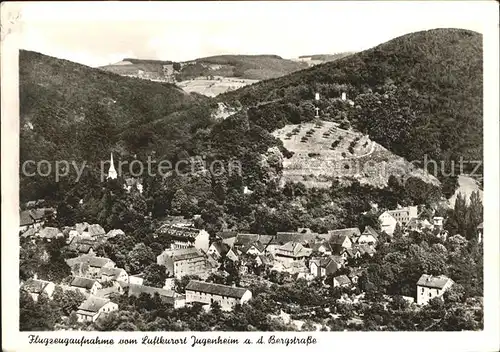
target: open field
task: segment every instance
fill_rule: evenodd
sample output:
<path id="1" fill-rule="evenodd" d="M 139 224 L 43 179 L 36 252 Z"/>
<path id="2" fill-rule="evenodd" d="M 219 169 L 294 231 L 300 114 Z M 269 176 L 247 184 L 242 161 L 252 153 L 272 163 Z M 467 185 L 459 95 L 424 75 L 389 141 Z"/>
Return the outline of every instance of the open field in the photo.
<path id="1" fill-rule="evenodd" d="M 176 84 L 185 91 L 190 93 L 195 92 L 206 96 L 213 97 L 231 90 L 235 90 L 244 86 L 258 82 L 258 80 L 246 79 L 239 78 L 233 77 L 221 77 L 217 76 L 212 79 L 206 79 L 205 77 L 201 77 L 194 79 L 179 82 Z"/>
<path id="2" fill-rule="evenodd" d="M 335 123 L 323 121 L 319 123 L 306 123 L 299 125 L 289 125 L 272 133 L 283 142 L 284 146 L 295 154 L 292 158 L 284 160 L 284 179 L 297 182 L 301 182 L 310 187 L 328 187 L 333 179 L 337 177 L 345 178 L 349 177 L 357 179 L 362 183 L 367 183 L 380 187 L 385 186 L 390 175 L 403 177 L 415 176 L 423 179 L 428 182 L 438 184 L 438 180 L 427 174 L 422 170 L 414 168 L 402 158 L 395 155 L 380 145 L 370 140 L 369 136 L 356 132 L 340 129 Z"/>

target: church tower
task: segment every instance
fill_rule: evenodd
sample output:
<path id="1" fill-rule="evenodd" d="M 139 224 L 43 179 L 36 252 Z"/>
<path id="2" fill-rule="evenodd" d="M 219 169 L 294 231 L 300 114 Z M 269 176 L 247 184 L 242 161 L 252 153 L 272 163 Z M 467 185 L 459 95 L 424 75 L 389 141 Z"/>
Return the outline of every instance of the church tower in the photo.
<path id="1" fill-rule="evenodd" d="M 110 167 L 108 173 L 107 179 L 116 179 L 117 177 L 117 173 L 114 166 L 113 155 L 111 152 Z"/>

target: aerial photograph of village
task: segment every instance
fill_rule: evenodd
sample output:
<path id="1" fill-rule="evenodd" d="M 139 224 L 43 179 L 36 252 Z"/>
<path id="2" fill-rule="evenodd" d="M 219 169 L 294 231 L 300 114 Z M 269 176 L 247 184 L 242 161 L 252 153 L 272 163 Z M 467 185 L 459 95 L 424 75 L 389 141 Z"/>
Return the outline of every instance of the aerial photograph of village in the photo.
<path id="1" fill-rule="evenodd" d="M 19 53 L 20 144 L 19 171 L 19 330 L 28 331 L 479 331 L 483 328 L 483 34 L 473 28 L 424 24 L 425 13 L 394 22 L 377 20 L 370 29 L 349 24 L 348 14 L 337 12 L 327 21 L 318 20 L 321 13 L 300 14 L 299 3 L 288 7 L 290 19 L 298 15 L 304 25 L 283 22 L 281 28 L 263 12 L 242 13 L 212 26 L 210 20 L 190 23 L 179 11 L 171 20 L 127 23 L 131 19 L 99 22 L 32 20 L 39 4 L 24 13 L 24 40 Z"/>

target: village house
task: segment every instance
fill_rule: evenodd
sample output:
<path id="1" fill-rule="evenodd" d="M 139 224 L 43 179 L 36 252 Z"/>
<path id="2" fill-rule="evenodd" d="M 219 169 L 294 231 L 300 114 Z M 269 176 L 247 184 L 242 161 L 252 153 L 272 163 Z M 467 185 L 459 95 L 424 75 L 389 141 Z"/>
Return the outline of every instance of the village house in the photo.
<path id="1" fill-rule="evenodd" d="M 99 273 L 101 283 L 105 282 L 114 281 L 128 281 L 128 275 L 126 271 L 122 268 L 118 268 L 102 267 Z"/>
<path id="2" fill-rule="evenodd" d="M 76 246 L 75 251 L 80 255 L 94 255 L 95 253 L 94 249 L 95 245 L 93 244 L 84 243 L 80 243 Z"/>
<path id="3" fill-rule="evenodd" d="M 444 275 L 436 276 L 429 275 L 423 274 L 420 278 L 417 283 L 417 304 L 422 305 L 426 304 L 431 300 L 436 297 L 442 297 L 445 292 L 454 284 L 453 280 Z"/>
<path id="4" fill-rule="evenodd" d="M 175 280 L 177 280 L 173 277 L 167 277 L 165 280 L 164 286 L 161 288 L 168 290 L 174 290 L 175 288 Z"/>
<path id="5" fill-rule="evenodd" d="M 95 249 L 96 248 L 108 239 L 104 236 L 91 236 L 89 232 L 86 231 L 81 234 L 75 230 L 69 230 L 69 236 L 67 241 L 69 249 L 76 252 L 80 255 L 87 254 L 93 254 Z"/>
<path id="6" fill-rule="evenodd" d="M 483 222 L 480 222 L 482 223 L 478 225 L 476 231 L 477 229 L 478 243 L 480 243 L 482 242 L 483 232 Z"/>
<path id="7" fill-rule="evenodd" d="M 434 229 L 434 225 L 430 223 L 427 219 L 422 219 L 412 218 L 408 223 L 406 226 L 405 230 L 421 232 L 424 230 L 432 230 Z"/>
<path id="8" fill-rule="evenodd" d="M 67 232 L 67 236 L 66 243 L 69 244 L 73 241 L 75 237 L 80 236 L 80 234 L 77 230 L 73 229 L 70 228 Z"/>
<path id="9" fill-rule="evenodd" d="M 144 280 L 144 273 L 137 273 L 139 274 L 129 275 L 128 279 L 128 283 L 131 284 L 133 284 L 142 285 Z"/>
<path id="10" fill-rule="evenodd" d="M 41 228 L 44 224 L 47 217 L 55 213 L 55 210 L 51 208 L 42 208 L 38 209 L 33 209 L 20 211 L 20 224 L 19 231 L 22 232 L 32 228 L 37 229 Z"/>
<path id="11" fill-rule="evenodd" d="M 125 234 L 123 230 L 119 229 L 112 229 L 107 233 L 105 237 L 108 239 L 113 238 L 119 236 L 124 236 Z"/>
<path id="12" fill-rule="evenodd" d="M 357 244 L 350 248 L 345 250 L 341 252 L 341 256 L 346 260 L 350 258 L 358 259 L 365 255 L 373 256 L 376 252 L 374 246 L 366 244 Z"/>
<path id="13" fill-rule="evenodd" d="M 439 216 L 434 216 L 433 219 L 433 225 L 434 229 L 442 230 L 443 228 L 443 226 L 444 218 Z"/>
<path id="14" fill-rule="evenodd" d="M 142 194 L 143 190 L 142 179 L 130 177 L 128 178 L 126 178 L 123 187 L 127 192 L 128 193 L 130 193 L 133 189 L 138 191 L 138 192 Z"/>
<path id="15" fill-rule="evenodd" d="M 349 259 L 353 258 L 356 259 L 360 258 L 362 256 L 361 251 L 360 251 L 358 246 L 354 246 L 351 248 L 349 248 L 341 250 L 339 255 L 346 261 Z"/>
<path id="16" fill-rule="evenodd" d="M 111 285 L 112 286 L 102 288 L 98 290 L 97 289 L 96 296 L 103 298 L 110 298 L 112 294 L 117 294 L 121 295 L 124 293 L 124 289 L 120 283 L 116 281 Z"/>
<path id="17" fill-rule="evenodd" d="M 237 233 L 236 231 L 223 231 L 218 234 L 217 235 L 216 237 L 224 243 L 228 245 L 229 247 L 233 247 L 234 244 L 236 239 Z"/>
<path id="18" fill-rule="evenodd" d="M 352 249 L 359 252 L 360 254 L 360 256 L 369 255 L 371 258 L 376 252 L 376 251 L 374 247 L 370 245 L 365 244 L 361 244 L 353 247 Z"/>
<path id="19" fill-rule="evenodd" d="M 316 277 L 324 277 L 328 275 L 333 274 L 344 265 L 337 259 L 333 257 L 322 257 L 320 258 L 315 258 L 310 260 L 309 265 L 310 274 Z"/>
<path id="20" fill-rule="evenodd" d="M 88 225 L 87 231 L 90 237 L 95 238 L 101 238 L 106 236 L 106 233 L 102 226 L 98 224 L 90 224 L 92 225 Z"/>
<path id="21" fill-rule="evenodd" d="M 94 255 L 95 251 L 94 252 L 94 248 L 96 248 L 98 244 L 95 240 L 88 238 L 82 238 L 81 239 L 79 235 L 74 237 L 73 238 L 69 244 L 68 248 L 78 253 L 78 255 Z"/>
<path id="22" fill-rule="evenodd" d="M 96 280 L 84 277 L 74 277 L 70 284 L 70 288 L 82 292 L 83 294 L 87 294 L 89 293 L 92 295 L 96 295 L 98 290 L 102 289 L 102 285 Z"/>
<path id="23" fill-rule="evenodd" d="M 66 262 L 71 269 L 74 276 L 78 276 L 99 277 L 100 270 L 105 267 L 110 268 L 115 268 L 115 263 L 111 259 L 102 257 L 98 257 L 91 255 L 81 255 L 81 256 L 74 258 L 67 259 Z"/>
<path id="24" fill-rule="evenodd" d="M 237 255 L 229 245 L 225 243 L 220 240 L 213 242 L 210 246 L 207 253 L 217 260 L 223 257 L 226 257 L 231 260 L 234 261 L 238 260 L 238 256 Z"/>
<path id="25" fill-rule="evenodd" d="M 364 271 L 364 270 L 359 268 L 355 268 L 353 269 L 352 269 L 348 275 L 347 275 L 353 284 L 357 284 L 360 277 L 363 275 Z"/>
<path id="26" fill-rule="evenodd" d="M 235 239 L 233 247 L 236 249 L 239 249 L 243 247 L 256 242 L 259 240 L 259 235 L 257 234 L 243 233 L 238 233 Z"/>
<path id="27" fill-rule="evenodd" d="M 418 206 L 410 206 L 408 207 L 399 207 L 393 210 L 388 210 L 384 212 L 379 216 L 379 220 L 381 224 L 381 230 L 385 232 L 389 235 L 393 234 L 397 223 L 403 228 L 409 223 L 412 218 L 418 218 Z"/>
<path id="28" fill-rule="evenodd" d="M 34 219 L 33 219 L 29 210 L 25 210 L 20 212 L 20 217 L 19 232 L 24 232 L 30 229 L 34 228 L 35 224 Z"/>
<path id="29" fill-rule="evenodd" d="M 63 238 L 64 234 L 58 229 L 54 227 L 43 227 L 36 235 L 37 237 L 42 238 L 49 241 L 53 239 L 59 238 Z"/>
<path id="30" fill-rule="evenodd" d="M 239 252 L 243 254 L 252 255 L 256 256 L 264 254 L 265 248 L 265 246 L 261 243 L 259 241 L 252 243 L 244 246 L 239 249 Z"/>
<path id="31" fill-rule="evenodd" d="M 49 281 L 34 279 L 36 278 L 32 278 L 27 280 L 21 287 L 25 292 L 29 293 L 34 301 L 37 301 L 41 294 L 45 293 L 49 299 L 51 299 L 55 289 L 55 284 Z"/>
<path id="32" fill-rule="evenodd" d="M 353 244 L 350 238 L 347 234 L 333 234 L 332 236 L 331 234 L 329 241 L 332 246 L 333 252 L 335 254 L 341 254 L 343 250 L 352 248 Z"/>
<path id="33" fill-rule="evenodd" d="M 267 247 L 272 243 L 275 238 L 274 236 L 254 234 L 244 233 L 238 233 L 234 241 L 233 248 L 235 253 L 241 253 L 242 249 L 245 254 L 250 250 L 250 255 L 253 251 L 255 255 L 259 255 L 256 253 L 259 252 L 262 254 L 268 249 Z M 251 245 L 256 245 L 252 250 Z"/>
<path id="34" fill-rule="evenodd" d="M 209 254 L 208 253 L 206 257 L 207 263 L 207 270 L 210 271 L 214 271 L 218 270 L 221 266 L 222 265 L 221 261 L 217 258 Z"/>
<path id="35" fill-rule="evenodd" d="M 142 293 L 147 294 L 151 296 L 158 294 L 161 299 L 166 303 L 172 304 L 176 308 L 180 308 L 184 307 L 186 302 L 185 295 L 179 294 L 172 290 L 141 285 L 129 284 L 128 287 L 128 296 L 132 296 L 139 297 Z"/>
<path id="36" fill-rule="evenodd" d="M 252 298 L 252 293 L 247 289 L 234 287 L 218 284 L 204 282 L 195 280 L 191 280 L 186 287 L 186 303 L 194 303 L 211 304 L 215 302 L 219 304 L 222 310 L 232 310 L 236 304 L 243 304 Z"/>
<path id="37" fill-rule="evenodd" d="M 266 251 L 266 254 L 274 255 L 276 251 L 276 249 L 282 246 L 284 244 L 281 244 L 278 240 L 276 236 L 273 236 L 266 246 L 265 253 Z"/>
<path id="38" fill-rule="evenodd" d="M 22 233 L 20 237 L 23 238 L 31 238 L 35 237 L 36 233 L 37 233 L 37 229 L 31 228 L 29 228 Z"/>
<path id="39" fill-rule="evenodd" d="M 300 226 L 297 230 L 297 232 L 302 233 L 315 233 L 309 228 L 300 228 Z"/>
<path id="40" fill-rule="evenodd" d="M 309 231 L 305 231 L 301 228 L 298 229 L 303 231 L 302 232 L 296 231 L 298 232 L 277 232 L 276 237 L 276 242 L 282 245 L 290 242 L 294 242 L 299 243 L 304 246 L 308 246 L 312 244 L 317 241 L 318 234 Z"/>
<path id="41" fill-rule="evenodd" d="M 400 207 L 394 210 L 390 210 L 388 211 L 400 224 L 403 227 L 409 222 L 411 218 L 417 218 L 418 216 L 418 207 L 416 206 L 409 206 L 407 207 Z"/>
<path id="42" fill-rule="evenodd" d="M 309 248 L 305 248 L 301 243 L 295 242 L 289 242 L 277 248 L 276 247 L 275 256 L 275 260 L 287 265 L 297 261 L 304 262 L 306 258 L 310 257 L 312 250 Z"/>
<path id="43" fill-rule="evenodd" d="M 35 208 L 43 206 L 45 204 L 45 200 L 43 199 L 37 199 L 39 200 L 34 200 L 28 201 L 23 205 L 25 205 L 25 209 L 35 209 Z"/>
<path id="44" fill-rule="evenodd" d="M 358 239 L 356 243 L 361 244 L 376 245 L 378 241 L 378 233 L 370 226 L 366 226 L 365 230 L 363 232 Z"/>
<path id="45" fill-rule="evenodd" d="M 332 245 L 328 242 L 324 241 L 320 241 L 313 243 L 311 246 L 312 251 L 315 252 L 320 253 L 324 255 L 332 255 L 333 251 Z"/>
<path id="46" fill-rule="evenodd" d="M 274 259 L 271 254 L 270 256 L 269 254 L 267 255 L 258 255 L 255 259 L 255 263 L 258 267 L 262 266 L 267 267 L 272 267 Z"/>
<path id="47" fill-rule="evenodd" d="M 78 223 L 75 225 L 75 229 L 80 235 L 84 233 L 88 228 L 89 224 L 86 222 L 82 222 L 84 223 Z"/>
<path id="48" fill-rule="evenodd" d="M 158 229 L 157 232 L 167 234 L 170 236 L 173 241 L 171 245 L 171 249 L 181 249 L 193 247 L 197 249 L 202 251 L 203 253 L 207 253 L 209 246 L 209 234 L 204 230 L 202 230 L 191 227 L 175 225 L 165 224 Z"/>
<path id="49" fill-rule="evenodd" d="M 381 232 L 382 231 L 391 236 L 392 236 L 398 223 L 398 222 L 387 210 L 380 215 L 378 219 L 380 223 L 381 228 Z"/>
<path id="50" fill-rule="evenodd" d="M 177 249 L 167 249 L 157 257 L 157 264 L 165 266 L 167 272 L 177 278 L 187 275 L 195 275 L 202 276 L 207 274 L 208 268 L 209 270 L 206 256 L 197 249 L 193 247 L 189 248 Z"/>
<path id="51" fill-rule="evenodd" d="M 357 242 L 357 240 L 361 235 L 359 228 L 344 228 L 346 229 L 342 229 L 330 230 L 328 232 L 329 237 L 330 235 L 330 242 L 333 237 L 339 238 L 348 237 L 351 243 L 351 244 Z M 348 248 L 348 245 L 343 247 Z M 321 235 L 322 238 L 325 235 Z"/>
<path id="52" fill-rule="evenodd" d="M 94 296 L 91 296 L 81 304 L 76 312 L 77 317 L 79 322 L 94 322 L 101 317 L 108 313 L 118 310 L 118 305 L 112 302 L 108 299 L 98 297 Z"/>
<path id="53" fill-rule="evenodd" d="M 347 287 L 351 286 L 351 281 L 347 275 L 341 275 L 333 278 L 333 287 Z"/>

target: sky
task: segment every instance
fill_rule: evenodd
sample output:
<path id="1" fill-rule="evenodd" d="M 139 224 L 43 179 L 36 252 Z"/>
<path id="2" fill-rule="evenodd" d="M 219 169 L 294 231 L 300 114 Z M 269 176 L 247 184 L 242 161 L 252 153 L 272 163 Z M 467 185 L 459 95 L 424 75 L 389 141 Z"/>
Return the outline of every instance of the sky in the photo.
<path id="1" fill-rule="evenodd" d="M 19 3 L 21 10 L 21 48 L 95 67 L 115 63 L 126 57 L 133 58 L 184 61 L 207 56 L 225 54 L 274 54 L 289 58 L 312 54 L 330 54 L 349 51 L 361 51 L 407 33 L 434 28 L 465 28 L 484 33 L 483 22 L 487 3 L 463 1 L 419 2 L 356 2 L 352 1 L 284 2 L 110 2 L 33 2 Z"/>

